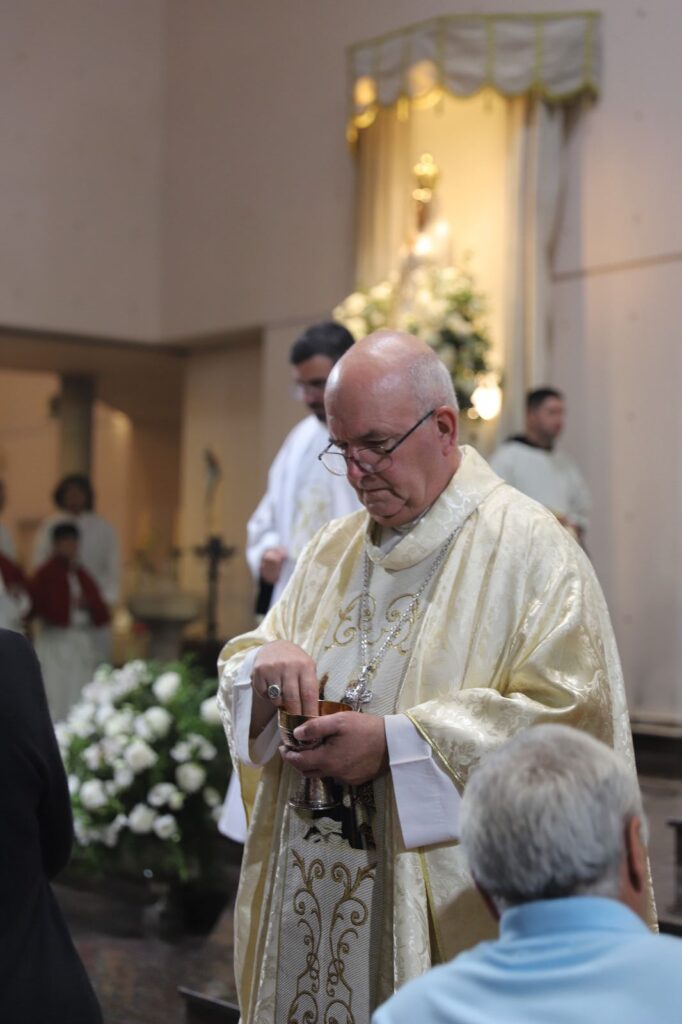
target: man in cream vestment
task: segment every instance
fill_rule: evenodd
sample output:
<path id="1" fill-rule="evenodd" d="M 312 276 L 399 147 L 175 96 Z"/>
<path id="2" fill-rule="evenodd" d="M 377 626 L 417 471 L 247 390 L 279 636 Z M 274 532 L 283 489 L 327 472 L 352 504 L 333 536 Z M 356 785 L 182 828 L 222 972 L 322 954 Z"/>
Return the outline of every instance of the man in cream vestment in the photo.
<path id="1" fill-rule="evenodd" d="M 324 526 L 305 549 L 282 598 L 257 630 L 229 642 L 222 654 L 219 700 L 235 765 L 264 765 L 244 854 L 236 911 L 235 965 L 243 1024 L 367 1024 L 373 1009 L 406 981 L 495 932 L 495 926 L 473 884 L 456 837 L 459 795 L 478 760 L 520 729 L 544 720 L 575 725 L 614 745 L 632 762 L 632 748 L 620 665 L 604 599 L 587 558 L 549 512 L 502 482 L 472 448 L 458 448 L 456 406 L 450 378 L 431 349 L 409 336 L 380 332 L 353 347 L 333 369 L 325 392 L 331 442 L 324 456 L 325 466 L 346 473 L 366 509 Z M 354 701 L 360 710 L 311 720 L 297 730 L 298 739 L 325 739 L 317 749 L 278 752 L 277 707 L 312 713 L 324 677 L 326 699 Z M 332 777 L 343 784 L 341 807 L 322 812 L 301 811 L 288 803 L 302 775 Z"/>

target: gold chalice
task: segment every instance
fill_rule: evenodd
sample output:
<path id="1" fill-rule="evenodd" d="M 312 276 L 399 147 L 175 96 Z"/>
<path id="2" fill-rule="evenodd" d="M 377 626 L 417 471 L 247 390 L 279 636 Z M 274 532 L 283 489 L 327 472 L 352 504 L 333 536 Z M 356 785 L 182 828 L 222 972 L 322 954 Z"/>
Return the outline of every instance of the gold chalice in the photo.
<path id="1" fill-rule="evenodd" d="M 299 741 L 292 735 L 295 729 L 312 718 L 353 710 L 348 704 L 320 699 L 316 716 L 290 714 L 283 708 L 279 708 L 278 713 L 279 730 L 284 744 L 288 749 L 297 751 L 313 749 L 322 744 L 325 740 Z M 289 800 L 290 806 L 301 809 L 314 810 L 326 810 L 339 805 L 338 785 L 330 778 L 302 778 L 295 793 Z"/>

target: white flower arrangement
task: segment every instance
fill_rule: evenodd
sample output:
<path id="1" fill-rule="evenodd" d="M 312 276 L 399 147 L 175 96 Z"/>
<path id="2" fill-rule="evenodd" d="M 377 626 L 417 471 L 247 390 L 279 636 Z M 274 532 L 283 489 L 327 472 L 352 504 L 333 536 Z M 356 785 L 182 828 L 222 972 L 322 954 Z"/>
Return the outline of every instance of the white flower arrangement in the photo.
<path id="1" fill-rule="evenodd" d="M 196 670 L 183 663 L 159 671 L 155 665 L 136 660 L 118 669 L 100 667 L 66 720 L 54 728 L 68 777 L 77 843 L 75 860 L 78 867 L 96 872 L 115 870 L 125 874 L 151 868 L 156 876 L 183 880 L 202 872 L 216 836 L 215 823 L 221 807 L 230 771 L 229 757 L 215 698 L 216 680 L 203 680 Z"/>
<path id="2" fill-rule="evenodd" d="M 479 382 L 492 373 L 489 358 L 490 343 L 485 322 L 486 304 L 482 295 L 476 291 L 472 274 L 464 267 L 419 267 L 413 270 L 409 279 L 409 295 L 402 292 L 398 274 L 370 288 L 353 292 L 332 311 L 333 318 L 347 328 L 357 341 L 382 328 L 392 328 L 411 333 L 423 339 L 435 350 L 451 374 L 461 409 L 466 410 L 472 406 L 471 397 Z"/>

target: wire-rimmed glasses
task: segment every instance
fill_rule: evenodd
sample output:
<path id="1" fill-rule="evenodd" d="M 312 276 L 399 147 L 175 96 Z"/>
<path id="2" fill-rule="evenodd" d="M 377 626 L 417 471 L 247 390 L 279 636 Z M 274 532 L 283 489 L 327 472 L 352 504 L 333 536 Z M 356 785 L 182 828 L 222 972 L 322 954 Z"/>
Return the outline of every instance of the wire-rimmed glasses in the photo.
<path id="1" fill-rule="evenodd" d="M 424 422 L 433 415 L 436 410 L 435 407 L 421 417 L 411 428 L 389 447 L 378 445 L 360 447 L 354 455 L 350 448 L 343 450 L 331 442 L 317 457 L 328 471 L 334 475 L 341 476 L 347 475 L 348 467 L 351 462 L 364 473 L 372 474 L 380 472 L 388 467 L 391 463 L 391 456 L 417 429 Z"/>

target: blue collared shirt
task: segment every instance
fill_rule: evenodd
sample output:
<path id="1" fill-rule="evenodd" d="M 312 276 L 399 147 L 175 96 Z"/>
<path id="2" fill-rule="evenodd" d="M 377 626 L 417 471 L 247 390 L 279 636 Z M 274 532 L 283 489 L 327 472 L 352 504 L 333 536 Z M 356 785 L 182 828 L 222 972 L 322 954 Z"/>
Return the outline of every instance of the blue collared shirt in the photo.
<path id="1" fill-rule="evenodd" d="M 499 940 L 484 943 L 406 985 L 373 1015 L 372 1024 L 595 1024 L 677 1024 L 682 1020 L 682 942 L 674 937 L 653 934 L 633 912 L 616 900 L 589 896 L 539 901 L 512 908 L 502 915 Z"/>

